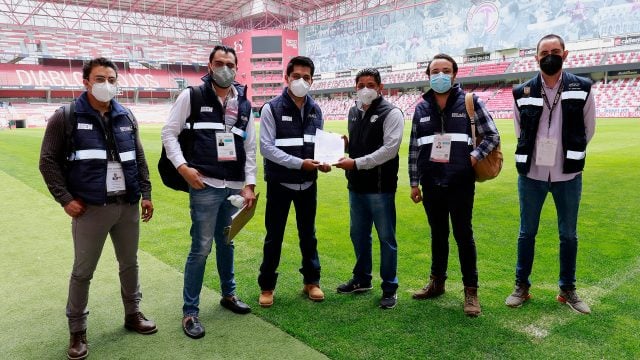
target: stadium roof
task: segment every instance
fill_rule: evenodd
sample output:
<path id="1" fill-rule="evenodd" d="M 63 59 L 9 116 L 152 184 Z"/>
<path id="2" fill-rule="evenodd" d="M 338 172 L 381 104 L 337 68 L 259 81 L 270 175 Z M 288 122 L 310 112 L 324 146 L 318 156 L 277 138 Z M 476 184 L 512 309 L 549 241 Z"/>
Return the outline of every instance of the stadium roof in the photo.
<path id="1" fill-rule="evenodd" d="M 345 0 L 240 0 L 113 0 L 44 0 L 43 2 L 82 6 L 90 8 L 100 8 L 130 12 L 135 12 L 206 20 L 220 22 L 229 26 L 245 27 L 250 19 L 259 20 L 265 16 L 284 23 L 298 20 L 304 14 L 323 7 L 334 6 L 341 3 Z"/>
<path id="2" fill-rule="evenodd" d="M 137 34 L 161 37 L 219 42 L 223 38 L 248 30 L 279 29 L 297 29 L 301 26 L 319 24 L 340 19 L 359 17 L 369 14 L 386 12 L 432 2 L 439 0 L 18 0 L 19 6 L 0 0 L 0 22 L 20 28 L 27 26 L 60 28 L 72 31 L 96 31 L 117 34 Z"/>
<path id="3" fill-rule="evenodd" d="M 34 0 L 40 3 L 50 3 L 65 6 L 73 5 L 88 8 L 105 9 L 119 11 L 126 13 L 132 12 L 157 15 L 166 17 L 185 18 L 215 22 L 227 27 L 239 30 L 248 29 L 294 28 L 298 25 L 317 23 L 337 19 L 348 14 L 361 14 L 378 9 L 386 11 L 414 6 L 421 4 L 434 2 L 438 0 Z"/>

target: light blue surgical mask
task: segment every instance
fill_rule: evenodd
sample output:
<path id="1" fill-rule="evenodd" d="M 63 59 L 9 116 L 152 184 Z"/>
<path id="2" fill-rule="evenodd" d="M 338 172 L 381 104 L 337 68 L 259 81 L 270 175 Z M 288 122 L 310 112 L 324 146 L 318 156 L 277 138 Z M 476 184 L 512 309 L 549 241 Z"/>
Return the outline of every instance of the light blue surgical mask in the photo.
<path id="1" fill-rule="evenodd" d="M 430 86 L 435 92 L 440 94 L 448 92 L 451 89 L 452 85 L 451 79 L 451 75 L 442 72 L 430 75 Z"/>

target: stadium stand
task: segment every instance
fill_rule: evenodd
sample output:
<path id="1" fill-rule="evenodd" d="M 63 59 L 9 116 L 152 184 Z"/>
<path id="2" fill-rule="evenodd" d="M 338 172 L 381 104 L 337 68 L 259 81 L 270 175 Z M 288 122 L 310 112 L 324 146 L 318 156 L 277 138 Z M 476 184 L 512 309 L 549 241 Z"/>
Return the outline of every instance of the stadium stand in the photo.
<path id="1" fill-rule="evenodd" d="M 473 71 L 473 76 L 481 76 L 488 75 L 503 74 L 507 68 L 511 65 L 511 62 L 504 62 L 481 64 L 477 65 Z"/>
<path id="2" fill-rule="evenodd" d="M 141 114 L 141 123 L 155 123 L 164 121 L 173 96 L 184 87 L 199 84 L 204 73 L 211 44 L 203 41 L 117 34 L 102 32 L 88 32 L 51 28 L 9 26 L 0 39 L 0 97 L 13 101 L 15 109 L 12 114 L 5 108 L 0 108 L 0 119 L 19 118 L 29 119 L 29 126 L 40 126 L 49 114 L 63 102 L 78 95 L 83 90 L 77 62 L 98 56 L 107 56 L 125 65 L 120 74 L 120 99 Z M 468 91 L 472 91 L 482 99 L 495 118 L 512 118 L 512 83 L 525 79 L 538 69 L 533 56 L 502 57 L 486 61 L 465 63 L 460 59 L 457 77 Z M 639 116 L 640 112 L 640 78 L 637 72 L 631 72 L 609 78 L 605 75 L 597 77 L 593 90 L 596 95 L 598 116 L 609 117 Z M 384 84 L 390 89 L 386 97 L 404 111 L 405 118 L 410 118 L 426 84 L 425 64 L 417 64 L 414 69 L 393 71 L 381 70 Z M 353 104 L 354 82 L 352 69 L 349 75 L 342 74 L 327 78 L 319 73 L 311 91 L 319 91 L 318 101 L 322 107 L 327 119 L 344 119 L 349 107 Z M 282 88 L 283 59 L 267 55 L 251 59 L 251 68 L 248 73 L 254 106 L 257 110 L 267 101 L 280 93 Z M 565 65 L 567 69 L 587 68 L 591 73 L 595 67 L 604 74 L 609 66 L 632 65 L 640 63 L 640 45 L 615 48 L 571 51 Z"/>
<path id="3" fill-rule="evenodd" d="M 640 77 L 620 79 L 611 81 L 607 83 L 601 81 L 594 83 L 594 89 L 596 96 L 597 110 L 597 116 L 602 117 L 640 117 Z"/>
<path id="4" fill-rule="evenodd" d="M 11 56 L 22 58 L 34 55 L 47 58 L 68 59 L 86 59 L 103 56 L 116 60 L 123 60 L 132 61 L 141 60 L 147 63 L 156 63 L 177 64 L 181 63 L 196 64 L 204 64 L 209 54 L 211 43 L 195 40 L 187 41 L 179 39 L 162 38 L 138 35 L 129 35 L 100 32 L 90 32 L 85 33 L 53 28 L 22 27 L 5 30 L 0 38 L 0 48 L 4 59 Z"/>

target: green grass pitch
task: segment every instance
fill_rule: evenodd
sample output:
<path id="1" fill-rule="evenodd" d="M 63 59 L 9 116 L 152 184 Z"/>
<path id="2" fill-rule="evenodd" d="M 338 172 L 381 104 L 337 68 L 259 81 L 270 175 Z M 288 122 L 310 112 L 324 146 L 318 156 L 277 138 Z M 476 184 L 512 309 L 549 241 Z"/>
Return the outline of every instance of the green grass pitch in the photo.
<path id="1" fill-rule="evenodd" d="M 318 191 L 317 237 L 322 270 L 321 285 L 327 296 L 323 303 L 313 303 L 303 298 L 299 253 L 293 210 L 287 227 L 274 306 L 268 309 L 259 308 L 257 279 L 264 235 L 264 194 L 252 222 L 236 237 L 236 274 L 239 296 L 253 307 L 254 314 L 333 359 L 422 359 L 426 358 L 521 359 L 542 359 L 546 358 L 629 359 L 640 357 L 640 342 L 636 339 L 640 328 L 640 227 L 637 222 L 640 211 L 640 119 L 598 119 L 596 133 L 588 147 L 578 228 L 579 244 L 577 271 L 578 293 L 591 305 L 592 315 L 578 315 L 556 301 L 558 269 L 558 238 L 555 211 L 550 195 L 544 207 L 537 242 L 531 292 L 535 297 L 519 309 L 508 308 L 503 303 L 513 286 L 519 211 L 513 155 L 515 141 L 511 120 L 498 120 L 505 160 L 503 171 L 497 179 L 477 185 L 473 223 L 478 253 L 479 297 L 484 314 L 478 318 L 466 318 L 462 311 L 462 286 L 455 242 L 450 236 L 449 278 L 445 295 L 434 300 L 418 301 L 411 299 L 411 292 L 425 285 L 430 265 L 429 229 L 422 206 L 410 201 L 406 158 L 411 122 L 405 122 L 405 135 L 400 153 L 399 185 L 396 200 L 397 212 L 399 303 L 395 309 L 384 311 L 377 306 L 380 295 L 379 250 L 374 230 L 374 291 L 359 295 L 338 295 L 335 287 L 349 278 L 355 260 L 349 236 L 349 214 L 346 181 L 342 170 L 334 168 L 329 174 L 319 174 Z M 152 175 L 155 215 L 151 223 L 142 225 L 141 250 L 178 272 L 182 272 L 189 247 L 189 216 L 187 195 L 169 190 L 161 184 L 156 168 L 161 147 L 159 124 L 139 128 Z M 20 210 L 30 206 L 30 196 L 49 196 L 37 168 L 42 129 L 0 130 L 0 173 L 13 178 L 30 190 L 13 207 Z M 49 220 L 44 216 L 36 228 L 22 230 L 18 239 L 11 236 L 13 229 L 0 228 L 0 261 L 12 255 L 10 249 L 30 241 L 29 233 L 47 231 Z M 49 333 L 43 338 L 33 338 L 33 346 L 55 343 L 51 357 L 62 357 L 66 344 L 66 333 Z M 50 304 L 45 297 L 34 304 L 55 310 L 42 316 L 64 324 L 64 302 Z M 120 358 L 165 358 L 172 343 L 160 343 L 142 357 L 122 352 Z M 236 347 L 251 346 L 253 327 L 242 323 L 246 328 L 246 339 L 204 337 L 204 342 L 233 341 Z M 215 291 L 219 289 L 214 256 L 210 256 L 204 284 Z M 0 338 L 0 353 L 27 325 L 16 323 L 13 331 L 6 328 Z M 54 266 L 53 254 L 41 254 L 42 271 L 34 271 L 32 276 L 47 283 L 47 266 Z M 21 279 L 5 275 L 3 270 L 2 291 L 11 291 Z M 326 124 L 327 130 L 346 134 L 346 121 L 333 121 Z M 180 297 L 182 289 L 178 286 L 157 292 L 168 297 Z M 184 337 L 177 322 L 174 327 L 160 328 L 178 338 Z M 264 192 L 262 161 L 260 156 L 257 191 Z M 36 309 L 23 309 L 25 322 L 32 326 L 39 326 L 30 316 Z M 23 296 L 38 299 L 38 287 L 32 287 Z M 145 303 L 163 303 L 162 296 L 144 298 Z M 181 309 L 167 306 L 162 311 L 179 315 Z M 54 264 L 71 270 L 71 258 L 67 255 L 68 261 Z M 261 358 L 259 353 L 246 352 L 246 358 Z M 44 205 L 62 211 L 53 200 Z M 113 341 L 137 342 L 142 340 L 127 340 L 114 336 Z M 11 216 L 11 208 L 6 207 L 2 217 Z M 110 358 L 95 352 L 91 358 Z M 91 298 L 97 313 L 98 299 Z M 120 315 L 121 308 L 112 311 Z"/>

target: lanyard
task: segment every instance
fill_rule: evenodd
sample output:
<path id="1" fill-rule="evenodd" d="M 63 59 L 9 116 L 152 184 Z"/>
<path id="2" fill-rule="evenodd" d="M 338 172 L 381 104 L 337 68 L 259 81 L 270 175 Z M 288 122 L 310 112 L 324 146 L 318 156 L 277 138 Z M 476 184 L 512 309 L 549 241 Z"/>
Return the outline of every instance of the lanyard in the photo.
<path id="1" fill-rule="evenodd" d="M 231 95 L 231 89 L 227 94 L 222 102 L 223 113 L 227 114 L 226 113 L 226 110 L 228 101 Z"/>
<path id="2" fill-rule="evenodd" d="M 554 98 L 553 104 L 550 105 L 549 102 L 548 98 L 544 89 L 544 85 L 541 86 L 541 92 L 545 103 L 549 109 L 548 127 L 550 128 L 551 124 L 551 120 L 553 111 L 557 104 L 560 98 L 563 88 L 563 84 L 561 79 L 560 82 L 559 88 Z"/>
<path id="3" fill-rule="evenodd" d="M 230 125 L 227 125 L 226 117 L 227 111 L 227 105 L 229 100 L 232 95 L 232 90 L 230 89 L 229 91 L 222 102 L 223 118 L 223 124 L 225 128 L 225 132 L 228 132 L 230 127 Z"/>

